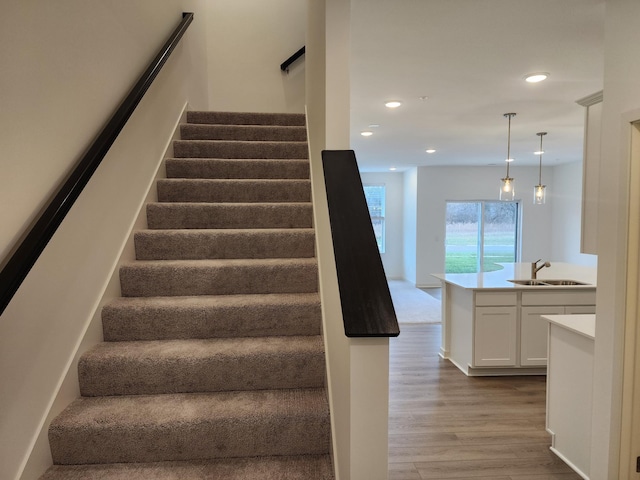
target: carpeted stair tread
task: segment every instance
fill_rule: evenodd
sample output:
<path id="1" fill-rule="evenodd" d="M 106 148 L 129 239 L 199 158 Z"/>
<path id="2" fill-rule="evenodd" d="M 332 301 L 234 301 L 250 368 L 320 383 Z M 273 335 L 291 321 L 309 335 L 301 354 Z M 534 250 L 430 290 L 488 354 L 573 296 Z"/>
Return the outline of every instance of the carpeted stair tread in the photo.
<path id="1" fill-rule="evenodd" d="M 243 125 L 255 125 L 302 126 L 306 125 L 305 115 L 301 113 L 273 113 L 251 112 L 222 112 L 200 111 L 187 111 L 187 122 L 197 124 L 220 124 Z"/>
<path id="2" fill-rule="evenodd" d="M 297 142 L 249 141 L 205 140 L 175 140 L 174 145 L 174 158 L 198 158 L 257 159 L 308 159 L 308 146 L 306 141 Z"/>
<path id="3" fill-rule="evenodd" d="M 172 158 L 166 160 L 166 174 L 168 178 L 208 178 L 231 179 L 236 178 L 269 179 L 274 178 L 309 179 L 309 160 L 291 159 L 244 159 Z"/>
<path id="4" fill-rule="evenodd" d="M 311 198 L 311 185 L 309 180 L 301 179 L 268 179 L 264 180 L 246 179 L 161 179 L 157 180 L 158 202 L 195 202 L 226 203 L 240 203 L 309 202 Z"/>
<path id="5" fill-rule="evenodd" d="M 235 458 L 178 462 L 164 462 L 140 464 L 72 465 L 51 467 L 40 480 L 211 480 L 217 479 L 232 480 L 334 480 L 330 455 L 305 455 L 290 457 L 265 457 Z"/>
<path id="6" fill-rule="evenodd" d="M 166 160 L 166 177 L 156 181 L 158 201 L 146 205 L 147 229 L 134 232 L 136 260 L 119 265 L 121 296 L 102 307 L 104 341 L 83 353 L 77 365 L 81 396 L 52 421 L 48 431 L 54 465 L 45 473 L 44 480 L 230 479 L 235 480 L 332 480 L 330 415 L 325 384 L 326 370 L 311 197 L 310 167 L 304 114 L 213 112 L 187 112 L 187 123 L 180 126 L 182 139 L 173 142 L 173 158 Z"/>
<path id="7" fill-rule="evenodd" d="M 283 335 L 319 335 L 321 330 L 321 311 L 318 293 L 298 293 L 293 294 L 229 295 L 174 297 L 122 297 L 114 300 L 103 307 L 102 314 L 103 332 L 105 341 L 156 340 L 172 339 Z"/>
<path id="8" fill-rule="evenodd" d="M 200 203 L 176 203 L 147 203 L 147 221 L 149 229 L 180 229 L 229 228 L 233 229 L 242 228 L 309 228 L 313 226 L 313 204 L 309 202 L 267 203 L 232 203 L 222 204 Z"/>
<path id="9" fill-rule="evenodd" d="M 53 459 L 55 464 L 81 464 L 194 460 L 198 459 L 287 455 L 328 454 L 330 446 L 329 414 L 325 389 L 285 389 L 186 394 L 91 397 L 82 397 L 74 402 L 51 423 L 49 434 Z"/>
<path id="10" fill-rule="evenodd" d="M 283 126 L 261 125 L 230 125 L 208 124 L 191 124 L 187 123 L 180 126 L 181 140 L 230 140 L 253 141 L 307 141 L 306 126 Z"/>
<path id="11" fill-rule="evenodd" d="M 78 367 L 81 395 L 86 396 L 153 394 L 301 388 L 322 388 L 324 384 L 324 347 L 320 335 L 293 337 L 251 337 L 127 342 L 102 342 L 81 356 Z"/>
<path id="12" fill-rule="evenodd" d="M 249 258 L 296 258 L 313 257 L 315 253 L 315 238 L 314 229 L 197 229 L 145 230 L 136 232 L 134 236 L 135 241 L 136 259 L 141 260 L 196 259 Z"/>
<path id="13" fill-rule="evenodd" d="M 312 203 L 300 203 L 147 203 L 147 223 L 150 229 L 188 229 L 219 228 L 309 228 L 313 226 L 313 207 Z"/>
<path id="14" fill-rule="evenodd" d="M 247 294 L 270 293 L 303 293 L 316 292 L 318 287 L 317 274 L 317 263 L 315 258 L 300 258 L 286 259 L 230 259 L 139 261 L 122 265 L 120 271 L 122 296 L 166 296 Z"/>

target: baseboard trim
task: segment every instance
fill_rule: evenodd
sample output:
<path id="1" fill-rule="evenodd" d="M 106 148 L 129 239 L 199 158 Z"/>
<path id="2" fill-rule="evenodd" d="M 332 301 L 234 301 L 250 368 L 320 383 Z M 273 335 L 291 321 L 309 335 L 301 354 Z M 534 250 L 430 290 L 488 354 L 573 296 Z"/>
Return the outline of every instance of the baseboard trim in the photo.
<path id="1" fill-rule="evenodd" d="M 554 447 L 553 446 L 549 449 L 557 456 L 572 469 L 582 478 L 585 480 L 590 480 L 590 477 L 583 472 L 560 452 Z"/>

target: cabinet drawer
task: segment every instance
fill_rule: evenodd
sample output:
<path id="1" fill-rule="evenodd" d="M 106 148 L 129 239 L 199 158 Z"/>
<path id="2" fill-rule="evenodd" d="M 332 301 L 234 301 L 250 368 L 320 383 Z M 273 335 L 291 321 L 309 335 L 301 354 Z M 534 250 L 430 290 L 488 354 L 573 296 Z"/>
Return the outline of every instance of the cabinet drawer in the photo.
<path id="1" fill-rule="evenodd" d="M 596 297 L 595 289 L 584 289 L 576 290 L 560 289 L 551 291 L 543 287 L 539 287 L 545 291 L 538 290 L 534 292 L 522 292 L 522 305 L 595 305 Z"/>
<path id="2" fill-rule="evenodd" d="M 476 292 L 475 297 L 475 302 L 476 306 L 515 306 L 517 303 L 517 292 Z"/>

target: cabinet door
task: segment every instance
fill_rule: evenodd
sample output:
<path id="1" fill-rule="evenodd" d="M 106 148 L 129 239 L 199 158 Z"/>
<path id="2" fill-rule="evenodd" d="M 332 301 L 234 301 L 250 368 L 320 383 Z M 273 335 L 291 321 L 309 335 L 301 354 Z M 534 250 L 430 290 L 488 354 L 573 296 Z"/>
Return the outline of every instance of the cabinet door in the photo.
<path id="1" fill-rule="evenodd" d="M 522 307 L 521 312 L 520 358 L 520 366 L 543 366 L 547 364 L 548 323 L 547 321 L 541 318 L 542 315 L 565 314 L 565 307 L 559 306 L 537 306 L 533 307 Z"/>
<path id="2" fill-rule="evenodd" d="M 474 334 L 474 366 L 516 366 L 517 307 L 476 307 L 475 311 Z"/>

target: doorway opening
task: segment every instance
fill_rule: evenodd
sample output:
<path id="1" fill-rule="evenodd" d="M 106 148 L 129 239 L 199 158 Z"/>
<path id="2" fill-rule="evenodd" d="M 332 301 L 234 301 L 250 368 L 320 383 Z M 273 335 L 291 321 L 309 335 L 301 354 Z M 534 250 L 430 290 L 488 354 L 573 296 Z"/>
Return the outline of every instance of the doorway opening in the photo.
<path id="1" fill-rule="evenodd" d="M 445 273 L 473 273 L 494 271 L 503 268 L 497 263 L 506 263 L 517 262 L 519 258 L 519 240 L 518 236 L 519 228 L 520 207 L 519 202 L 481 201 L 447 201 L 446 206 L 445 251 Z"/>

